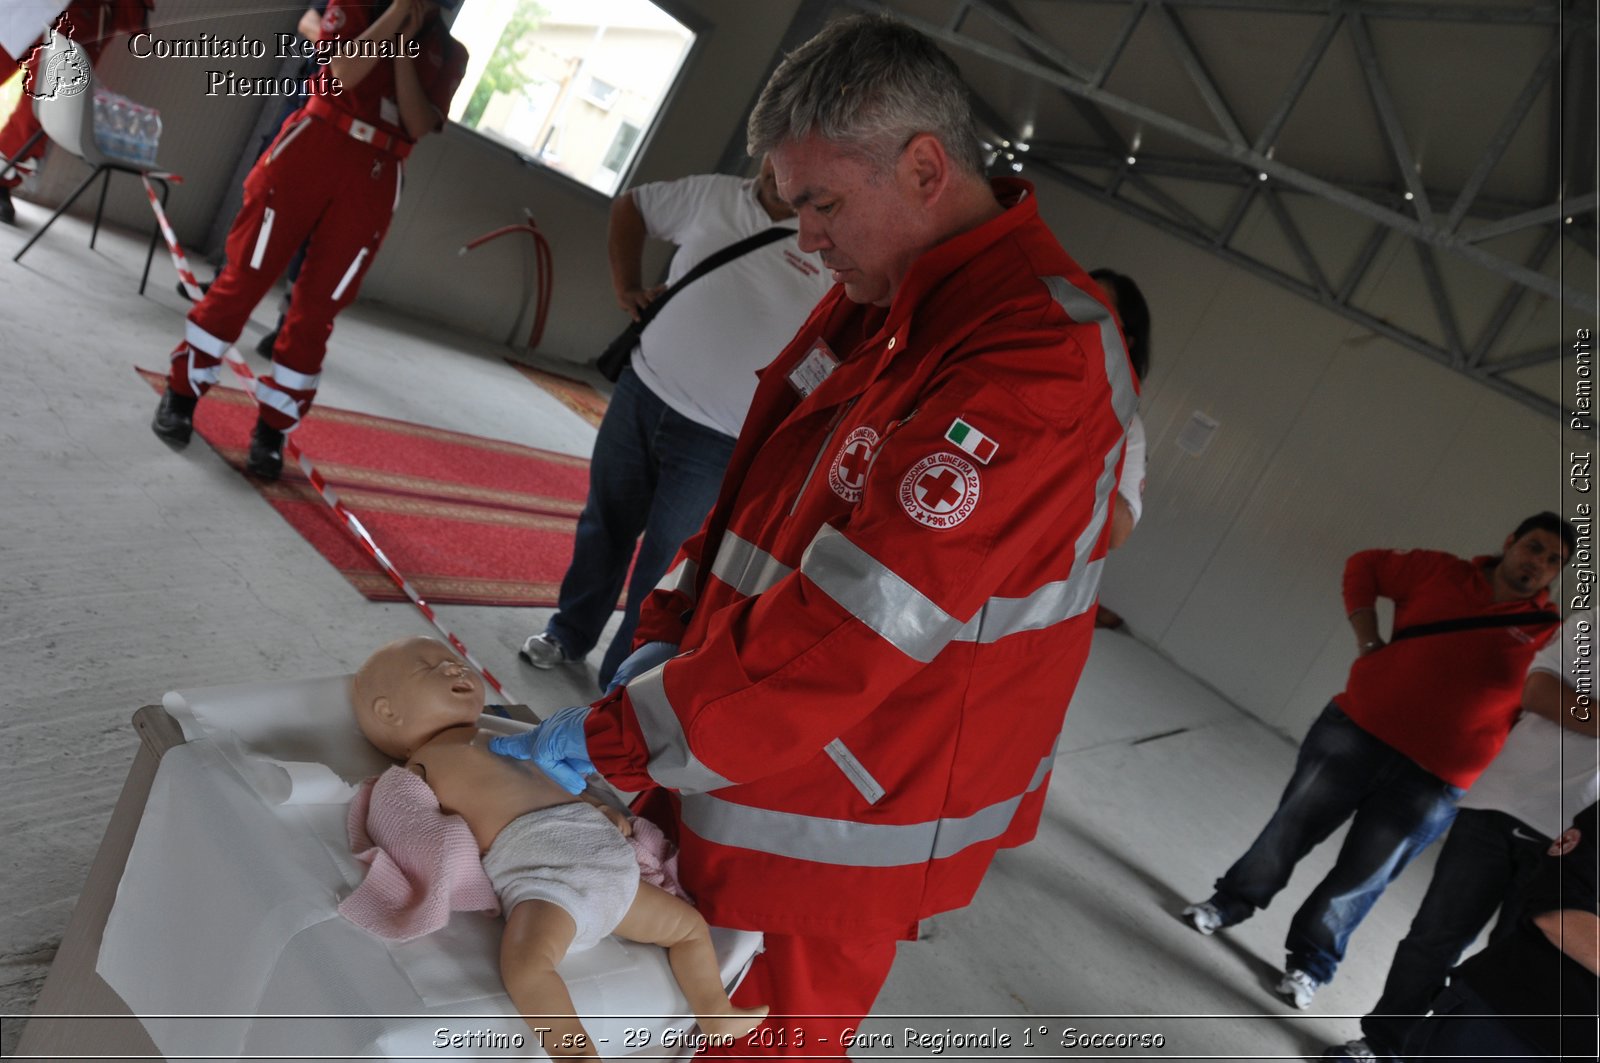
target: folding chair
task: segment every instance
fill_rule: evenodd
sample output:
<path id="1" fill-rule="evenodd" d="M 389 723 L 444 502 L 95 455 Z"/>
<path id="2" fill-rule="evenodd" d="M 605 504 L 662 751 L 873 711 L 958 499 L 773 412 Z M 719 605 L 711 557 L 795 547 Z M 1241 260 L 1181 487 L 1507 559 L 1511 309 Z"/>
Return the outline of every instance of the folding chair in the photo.
<path id="1" fill-rule="evenodd" d="M 95 168 L 15 255 L 12 260 L 19 262 L 23 256 L 97 179 L 102 181 L 89 246 L 94 247 L 101 221 L 111 174 L 115 172 L 148 177 L 159 186 L 162 204 L 166 203 L 169 191 L 167 180 L 135 162 L 106 155 L 95 143 L 91 63 L 85 51 L 64 33 L 54 33 L 40 65 L 40 71 L 77 70 L 89 75 L 83 87 L 72 93 L 50 85 L 44 95 L 34 97 L 34 111 L 45 133 L 63 150 Z M 160 232 L 158 224 L 152 231 L 139 292 L 144 293 Z"/>

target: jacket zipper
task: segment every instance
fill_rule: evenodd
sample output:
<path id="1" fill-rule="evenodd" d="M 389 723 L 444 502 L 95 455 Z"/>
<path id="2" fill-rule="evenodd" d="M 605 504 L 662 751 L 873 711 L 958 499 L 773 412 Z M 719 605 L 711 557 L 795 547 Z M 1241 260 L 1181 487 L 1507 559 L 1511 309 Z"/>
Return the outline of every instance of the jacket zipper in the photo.
<path id="1" fill-rule="evenodd" d="M 845 415 L 857 401 L 853 398 L 840 408 L 836 414 L 803 482 L 788 512 L 789 517 L 794 515 L 823 456 L 827 451 Z"/>

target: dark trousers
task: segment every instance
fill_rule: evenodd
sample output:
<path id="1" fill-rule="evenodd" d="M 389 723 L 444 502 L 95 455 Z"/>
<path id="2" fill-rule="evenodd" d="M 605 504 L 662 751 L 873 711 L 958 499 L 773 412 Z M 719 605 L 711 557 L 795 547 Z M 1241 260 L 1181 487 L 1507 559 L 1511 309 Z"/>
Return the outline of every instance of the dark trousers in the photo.
<path id="1" fill-rule="evenodd" d="M 576 530 L 574 555 L 560 588 L 557 610 L 545 630 L 571 658 L 582 658 L 593 648 L 616 605 L 626 577 L 627 587 L 623 620 L 601 663 L 597 679 L 604 690 L 619 665 L 628 657 L 642 601 L 662 578 L 683 542 L 699 530 L 716 498 L 736 440 L 679 415 L 644 385 L 630 367 L 622 371 L 598 432 L 591 463 L 589 493 Z M 632 576 L 628 577 L 629 558 L 634 558 Z"/>
<path id="2" fill-rule="evenodd" d="M 1377 1055 L 1398 1055 L 1407 1038 L 1429 1008 L 1451 969 L 1497 911 L 1501 913 L 1495 937 L 1509 931 L 1514 914 L 1506 909 L 1536 871 L 1550 840 L 1509 814 L 1492 810 L 1461 808 L 1445 840 L 1430 885 L 1405 938 L 1398 945 L 1379 1001 L 1361 1023 L 1364 1037 Z"/>

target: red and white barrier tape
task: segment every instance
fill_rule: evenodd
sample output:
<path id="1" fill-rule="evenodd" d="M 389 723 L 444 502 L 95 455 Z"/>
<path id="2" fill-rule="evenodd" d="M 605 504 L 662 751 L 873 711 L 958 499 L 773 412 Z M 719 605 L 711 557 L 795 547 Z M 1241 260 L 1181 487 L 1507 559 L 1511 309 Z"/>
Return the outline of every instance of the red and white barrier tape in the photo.
<path id="1" fill-rule="evenodd" d="M 284 436 L 284 455 L 295 462 L 322 499 L 333 511 L 367 554 L 468 664 L 478 672 L 503 701 L 510 702 L 505 690 L 487 669 L 475 659 L 458 637 L 442 625 L 431 606 L 424 600 L 387 557 L 358 518 L 345 506 L 308 458 L 293 442 L 291 437 Z M 204 295 L 190 268 L 152 185 L 146 176 L 144 182 L 148 197 L 180 278 L 191 298 L 198 302 Z M 257 379 L 235 347 L 225 351 L 224 360 L 243 382 L 246 391 L 253 395 Z"/>

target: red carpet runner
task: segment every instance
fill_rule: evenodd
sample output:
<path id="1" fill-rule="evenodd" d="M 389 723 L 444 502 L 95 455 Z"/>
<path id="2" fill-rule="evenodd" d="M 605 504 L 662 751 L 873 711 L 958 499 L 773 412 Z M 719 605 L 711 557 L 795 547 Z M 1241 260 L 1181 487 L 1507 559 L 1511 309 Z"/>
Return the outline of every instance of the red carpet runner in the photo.
<path id="1" fill-rule="evenodd" d="M 553 606 L 560 580 L 571 557 L 573 531 L 587 491 L 588 461 L 554 452 L 317 405 L 294 435 L 295 440 L 416 591 L 433 604 Z M 250 481 L 274 509 L 368 599 L 404 602 L 404 597 L 353 541 L 297 468 L 287 466 L 278 483 Z M 196 409 L 196 432 L 241 473 L 257 406 L 239 388 L 214 387 Z M 138 369 L 141 376 L 158 392 L 165 386 L 165 375 Z"/>

